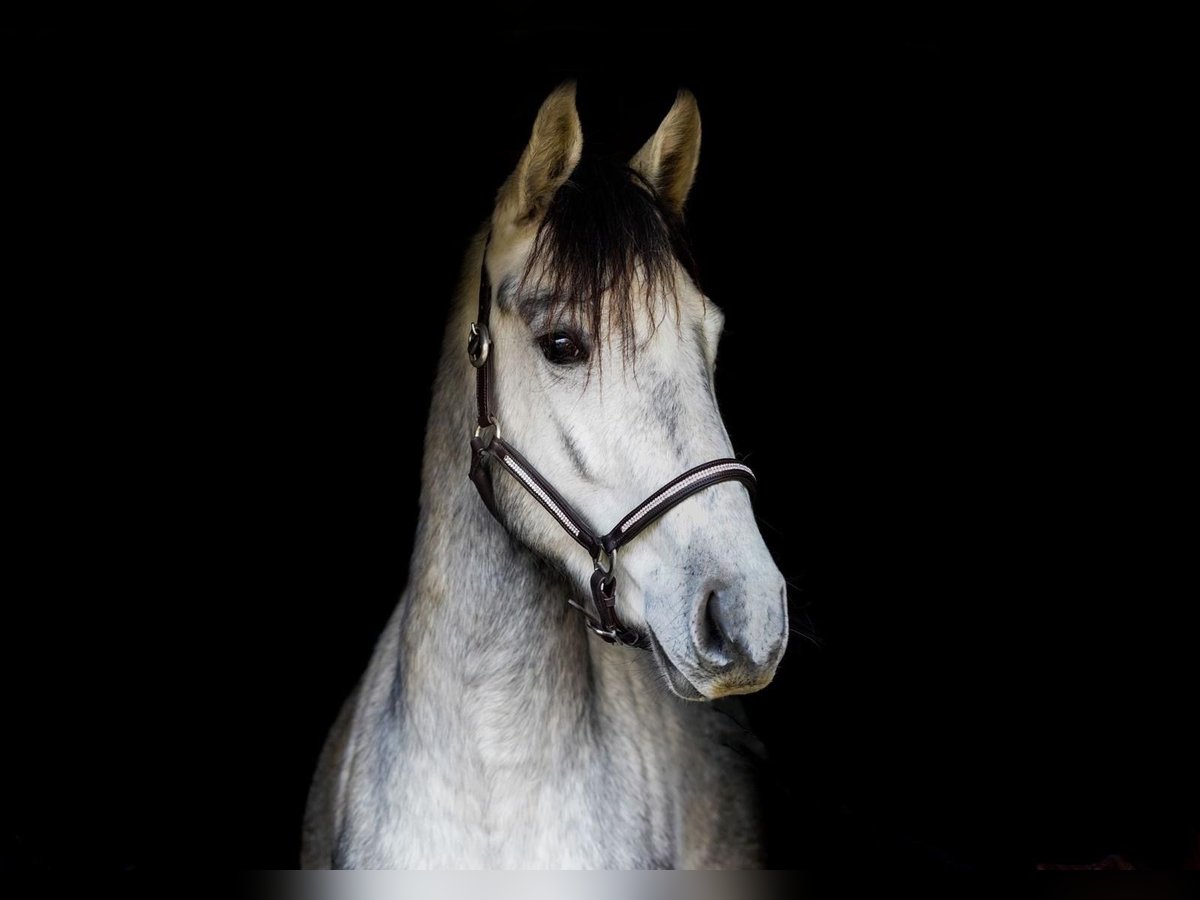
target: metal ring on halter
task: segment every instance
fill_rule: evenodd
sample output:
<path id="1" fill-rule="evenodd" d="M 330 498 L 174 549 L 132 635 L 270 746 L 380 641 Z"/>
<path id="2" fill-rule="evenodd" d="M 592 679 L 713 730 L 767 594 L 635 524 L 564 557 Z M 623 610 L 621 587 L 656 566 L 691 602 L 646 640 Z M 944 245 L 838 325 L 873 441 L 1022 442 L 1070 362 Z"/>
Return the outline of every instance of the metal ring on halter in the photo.
<path id="1" fill-rule="evenodd" d="M 612 551 L 605 552 L 601 547 L 593 559 L 595 568 L 601 570 L 607 575 L 611 574 L 615 567 L 616 551 L 615 547 Z M 606 554 L 608 558 L 608 565 L 606 569 L 601 563 L 601 558 L 605 556 Z"/>
<path id="2" fill-rule="evenodd" d="M 603 638 L 607 638 L 614 642 L 619 643 L 623 645 L 627 645 L 615 629 L 606 630 L 588 621 L 587 627 L 595 634 Z"/>
<path id="3" fill-rule="evenodd" d="M 622 632 L 616 628 L 608 629 L 604 628 L 598 619 L 585 607 L 572 599 L 568 598 L 567 604 L 582 613 L 587 628 L 595 634 L 601 637 L 606 638 L 626 646 L 631 646 L 636 644 L 638 640 L 635 634 L 632 640 L 627 639 L 628 632 Z"/>
<path id="4" fill-rule="evenodd" d="M 489 415 L 489 425 L 485 426 L 476 426 L 474 433 L 474 437 L 478 439 L 485 428 L 494 428 L 492 440 L 501 438 L 501 432 L 499 423 L 494 415 Z"/>
<path id="5" fill-rule="evenodd" d="M 491 343 L 490 333 L 486 324 L 472 323 L 470 327 L 470 334 L 468 342 L 468 354 L 471 365 L 477 369 L 482 367 L 487 361 L 489 355 Z"/>
<path id="6" fill-rule="evenodd" d="M 600 624 L 598 619 L 587 610 L 587 608 L 572 599 L 568 598 L 566 603 L 570 606 L 580 611 L 584 616 L 586 626 L 596 634 L 603 636 L 615 637 L 615 634 L 603 628 Z"/>

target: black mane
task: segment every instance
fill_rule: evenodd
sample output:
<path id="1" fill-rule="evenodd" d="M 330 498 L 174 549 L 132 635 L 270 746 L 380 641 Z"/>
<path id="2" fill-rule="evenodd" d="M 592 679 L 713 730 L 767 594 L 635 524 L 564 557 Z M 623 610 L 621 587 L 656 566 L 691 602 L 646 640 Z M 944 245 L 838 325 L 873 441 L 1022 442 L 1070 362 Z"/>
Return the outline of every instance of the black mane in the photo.
<path id="1" fill-rule="evenodd" d="M 627 357 L 636 352 L 633 336 L 638 291 L 654 322 L 654 303 L 664 294 L 675 299 L 675 261 L 697 285 L 696 268 L 680 216 L 664 205 L 647 181 L 624 164 L 585 158 L 555 195 L 538 230 L 521 284 L 549 305 L 551 322 L 562 317 L 579 327 L 593 346 L 601 339 L 604 297 L 608 295 L 610 331 L 621 336 L 623 352 Z"/>

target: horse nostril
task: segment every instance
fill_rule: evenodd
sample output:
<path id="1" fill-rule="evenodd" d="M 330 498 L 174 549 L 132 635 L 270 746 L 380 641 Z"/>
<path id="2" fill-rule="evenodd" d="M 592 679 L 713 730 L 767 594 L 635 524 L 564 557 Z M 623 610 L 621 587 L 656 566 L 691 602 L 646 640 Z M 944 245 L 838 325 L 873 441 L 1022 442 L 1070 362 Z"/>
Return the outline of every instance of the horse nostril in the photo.
<path id="1" fill-rule="evenodd" d="M 713 590 L 705 598 L 703 611 L 698 623 L 697 648 L 702 658 L 711 666 L 726 666 L 731 663 L 734 655 L 734 649 L 721 618 L 720 604 L 721 600 L 719 593 Z"/>

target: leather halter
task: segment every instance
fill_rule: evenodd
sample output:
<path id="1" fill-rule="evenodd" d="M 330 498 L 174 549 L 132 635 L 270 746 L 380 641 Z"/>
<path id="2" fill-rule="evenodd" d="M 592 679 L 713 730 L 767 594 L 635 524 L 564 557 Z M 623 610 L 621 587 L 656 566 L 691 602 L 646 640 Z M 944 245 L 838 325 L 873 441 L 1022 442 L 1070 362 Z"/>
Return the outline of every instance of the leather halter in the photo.
<path id="1" fill-rule="evenodd" d="M 495 499 L 488 457 L 494 457 L 554 518 L 563 529 L 589 553 L 595 566 L 590 585 L 597 616 L 592 615 L 575 601 L 567 601 L 583 613 L 589 628 L 606 641 L 649 650 L 647 638 L 621 623 L 616 611 L 616 578 L 614 570 L 617 550 L 678 503 L 698 492 L 724 481 L 737 480 L 753 488 L 756 479 L 751 470 L 736 459 L 724 458 L 707 462 L 688 470 L 659 489 L 632 510 L 609 532 L 600 536 L 533 466 L 501 437 L 499 424 L 490 407 L 490 380 L 495 350 L 489 331 L 492 289 L 486 263 L 490 235 L 484 246 L 480 278 L 478 316 L 470 328 L 467 354 L 476 371 L 477 426 L 471 442 L 472 462 L 469 475 L 490 513 L 504 526 Z M 492 434 L 486 443 L 483 436 L 490 428 Z M 607 567 L 601 561 L 607 555 Z"/>

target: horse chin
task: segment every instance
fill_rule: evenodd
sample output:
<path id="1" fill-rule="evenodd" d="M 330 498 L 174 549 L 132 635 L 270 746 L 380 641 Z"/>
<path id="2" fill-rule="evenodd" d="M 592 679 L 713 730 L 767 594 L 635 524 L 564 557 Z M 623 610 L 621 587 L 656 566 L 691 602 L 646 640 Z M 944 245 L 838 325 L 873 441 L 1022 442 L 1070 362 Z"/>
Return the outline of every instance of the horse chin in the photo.
<path id="1" fill-rule="evenodd" d="M 656 637 L 651 630 L 650 635 L 651 648 L 655 659 L 665 677 L 666 682 L 671 691 L 682 699 L 692 701 L 703 701 L 708 699 L 682 672 L 669 658 Z"/>

